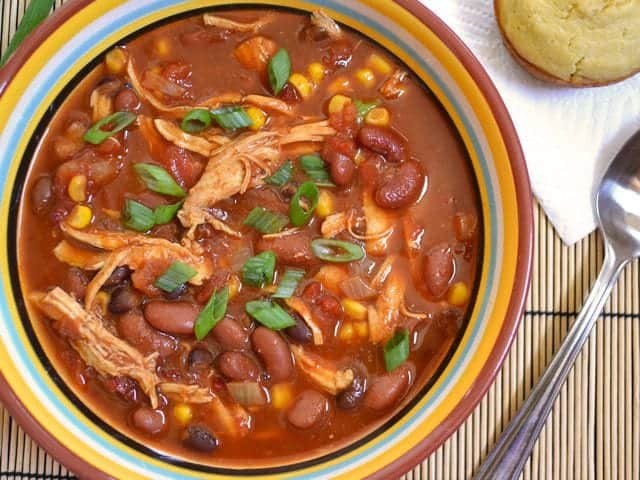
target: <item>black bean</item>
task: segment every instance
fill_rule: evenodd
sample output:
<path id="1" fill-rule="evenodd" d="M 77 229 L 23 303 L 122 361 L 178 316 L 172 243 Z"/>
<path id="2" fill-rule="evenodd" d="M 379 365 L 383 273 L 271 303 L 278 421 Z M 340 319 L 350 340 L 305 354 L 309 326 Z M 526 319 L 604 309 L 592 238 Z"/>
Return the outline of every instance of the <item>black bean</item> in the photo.
<path id="1" fill-rule="evenodd" d="M 50 176 L 43 176 L 38 179 L 33 186 L 31 192 L 32 207 L 34 212 L 39 215 L 47 212 L 51 206 L 53 199 L 53 183 Z"/>
<path id="2" fill-rule="evenodd" d="M 187 429 L 187 435 L 184 441 L 184 445 L 195 450 L 208 453 L 214 451 L 218 445 L 218 439 L 206 428 L 202 426 L 191 425 Z"/>
<path id="3" fill-rule="evenodd" d="M 194 368 L 205 367 L 210 366 L 213 362 L 213 354 L 209 350 L 202 346 L 195 346 L 190 352 L 187 360 L 190 368 Z"/>
<path id="4" fill-rule="evenodd" d="M 115 269 L 107 280 L 104 284 L 104 288 L 108 289 L 117 287 L 126 282 L 129 278 L 131 274 L 131 270 L 126 266 L 120 266 Z"/>
<path id="5" fill-rule="evenodd" d="M 177 287 L 177 288 L 170 292 L 167 292 L 163 295 L 169 300 L 176 300 L 178 299 L 187 292 L 188 288 L 185 282 L 182 284 Z"/>
<path id="6" fill-rule="evenodd" d="M 345 410 L 350 410 L 356 408 L 362 401 L 366 388 L 366 382 L 364 377 L 356 376 L 349 387 L 339 393 L 336 397 L 336 403 L 339 408 Z"/>
<path id="7" fill-rule="evenodd" d="M 140 298 L 135 292 L 128 287 L 120 287 L 113 291 L 108 307 L 108 309 L 111 313 L 118 314 L 122 314 L 127 312 L 138 306 L 140 303 Z"/>
<path id="8" fill-rule="evenodd" d="M 294 312 L 289 312 L 296 322 L 296 325 L 286 328 L 284 331 L 288 337 L 292 340 L 297 343 L 303 344 L 307 344 L 312 341 L 313 335 L 311 330 L 303 319 L 299 315 Z"/>

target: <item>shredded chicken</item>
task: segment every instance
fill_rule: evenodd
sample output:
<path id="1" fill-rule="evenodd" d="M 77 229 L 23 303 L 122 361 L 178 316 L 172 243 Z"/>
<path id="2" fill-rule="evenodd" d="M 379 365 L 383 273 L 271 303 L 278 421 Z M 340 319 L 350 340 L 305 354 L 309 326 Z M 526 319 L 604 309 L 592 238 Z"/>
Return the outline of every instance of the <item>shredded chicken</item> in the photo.
<path id="1" fill-rule="evenodd" d="M 160 119 L 154 119 L 154 125 L 158 132 L 168 141 L 175 144 L 177 146 L 204 156 L 208 157 L 225 142 L 218 143 L 214 143 L 204 138 L 184 132 L 178 125 L 171 121 Z M 221 138 L 227 138 L 221 135 Z"/>
<path id="2" fill-rule="evenodd" d="M 300 315 L 311 330 L 313 338 L 313 343 L 316 345 L 322 345 L 324 342 L 322 330 L 319 327 L 306 303 L 301 299 L 297 297 L 292 297 L 285 300 L 286 304 Z"/>
<path id="3" fill-rule="evenodd" d="M 328 393 L 335 395 L 349 386 L 353 382 L 354 376 L 354 371 L 348 368 L 344 369 L 338 369 L 334 363 L 316 355 L 305 351 L 301 346 L 295 345 L 290 346 L 296 360 L 296 364 L 311 380 Z"/>
<path id="4" fill-rule="evenodd" d="M 422 254 L 423 247 L 422 242 L 425 231 L 424 228 L 417 224 L 414 217 L 410 211 L 408 214 L 404 215 L 402 220 L 404 244 L 413 278 L 417 281 L 421 278 Z"/>
<path id="5" fill-rule="evenodd" d="M 159 379 L 155 372 L 157 352 L 145 357 L 137 350 L 107 330 L 99 317 L 84 310 L 76 300 L 58 286 L 47 293 L 34 293 L 30 297 L 44 313 L 56 321 L 56 329 L 68 337 L 70 343 L 87 365 L 91 366 L 100 374 L 104 376 L 127 376 L 137 381 L 141 388 L 148 397 L 153 408 L 158 407 L 158 400 L 156 390 Z"/>
<path id="6" fill-rule="evenodd" d="M 389 100 L 398 98 L 404 94 L 405 90 L 403 83 L 407 76 L 407 72 L 399 69 L 397 69 L 382 85 L 379 90 L 381 94 L 385 99 Z"/>
<path id="7" fill-rule="evenodd" d="M 99 270 L 104 264 L 107 255 L 103 252 L 98 252 L 76 247 L 65 240 L 63 240 L 54 248 L 53 252 L 57 259 L 62 262 L 75 267 L 90 271 Z"/>
<path id="8" fill-rule="evenodd" d="M 399 324 L 400 318 L 400 308 L 404 302 L 404 296 L 406 288 L 406 282 L 397 271 L 392 271 L 387 278 L 376 302 L 375 310 L 376 314 L 368 316 L 370 341 L 376 344 L 383 343 L 392 337 Z"/>
<path id="9" fill-rule="evenodd" d="M 258 31 L 266 25 L 274 20 L 276 14 L 268 13 L 264 15 L 258 20 L 246 23 L 238 22 L 209 13 L 203 15 L 204 25 L 217 27 L 221 29 L 237 32 L 252 32 L 254 33 Z"/>
<path id="10" fill-rule="evenodd" d="M 270 110 L 289 115 L 293 115 L 293 109 L 290 104 L 289 104 L 284 101 L 277 98 L 254 94 L 250 94 L 243 97 L 241 101 L 243 103 L 249 104 L 266 110 Z"/>
<path id="11" fill-rule="evenodd" d="M 266 234 L 262 235 L 262 238 L 266 240 L 271 239 L 286 237 L 297 233 L 300 231 L 300 228 L 294 227 L 295 228 L 291 228 L 283 230 L 283 231 L 271 234 Z"/>
<path id="12" fill-rule="evenodd" d="M 92 110 L 92 119 L 94 123 L 114 113 L 114 96 L 121 87 L 121 82 L 117 80 L 112 80 L 101 84 L 92 91 L 90 98 L 90 106 Z"/>
<path id="13" fill-rule="evenodd" d="M 409 310 L 408 309 L 404 302 L 400 305 L 400 313 L 405 317 L 419 320 L 423 320 L 428 318 L 428 315 L 424 313 L 413 312 Z"/>
<path id="14" fill-rule="evenodd" d="M 211 407 L 213 412 L 213 419 L 220 430 L 218 433 L 222 433 L 230 435 L 234 437 L 238 437 L 246 435 L 252 429 L 251 416 L 241 405 L 234 401 L 223 402 L 218 396 L 214 396 L 211 403 Z"/>
<path id="15" fill-rule="evenodd" d="M 388 248 L 388 241 L 394 230 L 394 219 L 388 212 L 378 207 L 369 192 L 363 192 L 363 210 L 366 221 L 366 236 L 373 239 L 367 241 L 365 245 L 366 250 L 369 254 L 378 256 L 387 254 Z"/>
<path id="16" fill-rule="evenodd" d="M 129 245 L 146 241 L 149 237 L 131 232 L 123 232 L 100 230 L 81 230 L 73 228 L 63 221 L 60 225 L 61 231 L 71 238 L 85 244 L 104 250 L 112 250 Z"/>
<path id="17" fill-rule="evenodd" d="M 372 279 L 370 283 L 371 288 L 375 290 L 380 290 L 384 284 L 391 270 L 396 259 L 396 255 L 389 255 L 380 266 Z"/>
<path id="18" fill-rule="evenodd" d="M 159 388 L 162 393 L 179 401 L 185 403 L 209 403 L 213 401 L 213 396 L 209 389 L 198 385 L 191 385 L 176 383 L 159 383 Z"/>
<path id="19" fill-rule="evenodd" d="M 321 226 L 321 233 L 324 238 L 331 238 L 348 229 L 349 225 L 350 212 L 337 212 L 339 213 L 332 214 L 326 217 Z"/>
<path id="20" fill-rule="evenodd" d="M 336 22 L 331 18 L 322 10 L 316 10 L 312 12 L 310 19 L 311 23 L 321 31 L 326 33 L 328 37 L 332 40 L 338 39 L 342 37 L 342 32 L 340 28 Z"/>

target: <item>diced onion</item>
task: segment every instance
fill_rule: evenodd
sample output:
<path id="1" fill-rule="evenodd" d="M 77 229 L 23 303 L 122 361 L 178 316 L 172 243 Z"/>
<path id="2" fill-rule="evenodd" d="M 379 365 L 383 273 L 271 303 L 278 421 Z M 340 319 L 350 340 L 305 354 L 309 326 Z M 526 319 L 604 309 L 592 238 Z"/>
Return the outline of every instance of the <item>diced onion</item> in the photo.
<path id="1" fill-rule="evenodd" d="M 252 244 L 249 242 L 245 243 L 237 249 L 236 249 L 231 257 L 230 263 L 231 271 L 235 273 L 241 271 L 244 265 L 248 259 L 254 256 L 254 252 Z"/>
<path id="2" fill-rule="evenodd" d="M 363 280 L 359 275 L 348 279 L 341 284 L 341 290 L 346 296 L 355 300 L 361 300 L 374 298 L 377 294 L 376 290 L 370 287 L 368 283 Z"/>
<path id="3" fill-rule="evenodd" d="M 240 405 L 247 406 L 263 405 L 267 403 L 267 399 L 265 393 L 257 382 L 229 382 L 227 385 L 228 390 L 231 395 Z"/>

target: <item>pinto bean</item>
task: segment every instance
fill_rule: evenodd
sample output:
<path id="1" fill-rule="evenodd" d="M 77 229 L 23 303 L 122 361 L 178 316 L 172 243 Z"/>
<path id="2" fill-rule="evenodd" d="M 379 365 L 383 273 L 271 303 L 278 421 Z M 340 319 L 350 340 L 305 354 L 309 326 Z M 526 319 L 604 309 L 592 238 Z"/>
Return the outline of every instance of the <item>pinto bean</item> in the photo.
<path id="1" fill-rule="evenodd" d="M 186 436 L 183 441 L 184 445 L 194 450 L 207 453 L 214 451 L 218 445 L 218 440 L 205 426 L 191 425 L 186 429 Z"/>
<path id="2" fill-rule="evenodd" d="M 267 372 L 270 376 L 272 381 L 277 382 L 286 380 L 292 375 L 294 368 L 291 353 L 287 344 L 277 332 L 264 327 L 258 327 L 253 333 L 251 337 L 254 351 L 258 354 L 264 365 Z"/>
<path id="3" fill-rule="evenodd" d="M 129 343 L 140 350 L 145 355 L 158 352 L 161 357 L 168 357 L 176 351 L 178 344 L 175 338 L 157 331 L 147 323 L 142 314 L 138 311 L 131 311 L 118 318 L 117 325 L 118 334 Z"/>
<path id="4" fill-rule="evenodd" d="M 453 254 L 449 245 L 445 244 L 440 244 L 433 247 L 425 254 L 423 267 L 425 283 L 427 289 L 434 297 L 438 298 L 444 295 L 454 274 L 455 266 Z"/>
<path id="5" fill-rule="evenodd" d="M 140 297 L 131 288 L 125 287 L 121 287 L 114 290 L 111 296 L 108 306 L 109 312 L 117 314 L 123 314 L 137 307 L 140 303 Z"/>
<path id="6" fill-rule="evenodd" d="M 157 300 L 146 304 L 144 308 L 144 315 L 147 321 L 154 327 L 164 332 L 172 334 L 187 335 L 193 334 L 195 320 L 200 312 L 200 307 L 189 302 L 172 302 Z"/>
<path id="7" fill-rule="evenodd" d="M 388 161 L 396 163 L 406 160 L 407 156 L 406 142 L 400 135 L 390 128 L 367 125 L 360 129 L 358 136 L 358 140 L 361 145 L 375 152 L 384 156 Z"/>
<path id="8" fill-rule="evenodd" d="M 39 215 L 46 213 L 49 209 L 53 201 L 53 182 L 50 176 L 42 176 L 36 181 L 31 190 L 31 194 L 32 208 L 35 213 Z"/>
<path id="9" fill-rule="evenodd" d="M 375 191 L 375 201 L 381 208 L 393 209 L 402 208 L 410 205 L 417 200 L 422 190 L 424 183 L 424 173 L 420 164 L 412 159 L 400 165 L 395 171 L 394 174 L 382 180 Z"/>
<path id="10" fill-rule="evenodd" d="M 114 102 L 114 107 L 116 111 L 134 111 L 138 109 L 140 105 L 139 99 L 136 93 L 132 89 L 128 88 L 123 88 L 116 96 Z"/>
<path id="11" fill-rule="evenodd" d="M 215 340 L 226 350 L 245 350 L 249 348 L 249 339 L 248 332 L 237 322 L 231 318 L 225 317 L 213 328 L 212 333 Z"/>
<path id="12" fill-rule="evenodd" d="M 255 380 L 258 376 L 260 372 L 258 367 L 253 359 L 242 353 L 236 352 L 225 352 L 216 357 L 218 368 L 223 375 L 232 380 L 242 381 L 247 380 Z"/>
<path id="13" fill-rule="evenodd" d="M 307 429 L 319 424 L 329 415 L 329 403 L 326 397 L 322 394 L 314 390 L 305 390 L 297 397 L 294 403 L 287 412 L 287 420 L 296 427 L 302 429 Z"/>
<path id="14" fill-rule="evenodd" d="M 356 167 L 352 159 L 341 153 L 337 152 L 333 152 L 331 159 L 327 159 L 327 161 L 330 165 L 330 171 L 331 177 L 336 185 L 341 186 L 347 186 L 351 184 L 355 175 Z"/>
<path id="15" fill-rule="evenodd" d="M 405 363 L 389 373 L 374 378 L 366 392 L 364 398 L 364 406 L 378 411 L 387 409 L 396 404 L 407 392 L 414 379 L 414 370 L 413 365 L 409 363 Z"/>
<path id="16" fill-rule="evenodd" d="M 132 414 L 132 424 L 138 429 L 150 435 L 154 435 L 160 432 L 165 428 L 166 420 L 164 413 L 159 410 L 155 410 L 148 407 L 140 407 Z"/>

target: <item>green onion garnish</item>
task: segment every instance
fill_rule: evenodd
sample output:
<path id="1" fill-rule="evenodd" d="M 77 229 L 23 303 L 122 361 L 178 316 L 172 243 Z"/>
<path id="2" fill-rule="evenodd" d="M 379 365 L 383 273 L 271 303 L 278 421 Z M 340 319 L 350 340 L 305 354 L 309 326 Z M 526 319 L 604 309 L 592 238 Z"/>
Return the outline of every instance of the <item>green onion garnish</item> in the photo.
<path id="1" fill-rule="evenodd" d="M 197 340 L 203 340 L 207 335 L 225 315 L 227 307 L 229 295 L 229 287 L 228 285 L 217 291 L 214 292 L 204 308 L 195 320 L 194 331 Z"/>
<path id="2" fill-rule="evenodd" d="M 268 63 L 268 77 L 272 90 L 275 95 L 279 94 L 282 89 L 287 82 L 291 74 L 291 63 L 289 55 L 286 49 L 282 48 L 275 53 Z"/>
<path id="3" fill-rule="evenodd" d="M 388 372 L 390 372 L 402 364 L 408 359 L 410 351 L 409 338 L 409 332 L 405 329 L 401 329 L 395 333 L 395 335 L 384 345 L 384 355 L 385 367 Z"/>
<path id="4" fill-rule="evenodd" d="M 290 201 L 289 215 L 291 222 L 294 226 L 299 227 L 306 224 L 313 214 L 317 206 L 319 198 L 319 191 L 314 182 L 304 182 L 298 189 Z"/>
<path id="5" fill-rule="evenodd" d="M 212 122 L 212 117 L 209 110 L 197 108 L 188 112 L 182 120 L 181 125 L 181 129 L 186 132 L 192 134 L 198 133 L 203 131 L 210 127 Z"/>
<path id="6" fill-rule="evenodd" d="M 292 177 L 293 171 L 293 164 L 289 159 L 272 175 L 264 180 L 266 183 L 277 186 L 282 186 L 290 181 Z"/>
<path id="7" fill-rule="evenodd" d="M 140 178 L 150 190 L 155 191 L 155 192 L 176 197 L 184 197 L 186 194 L 184 190 L 180 187 L 169 173 L 163 168 L 156 165 L 145 163 L 136 163 L 133 168 Z"/>
<path id="8" fill-rule="evenodd" d="M 265 251 L 257 255 L 248 259 L 243 266 L 242 275 L 243 283 L 256 287 L 262 287 L 265 283 L 272 284 L 274 275 L 276 262 L 276 255 L 270 251 Z"/>
<path id="9" fill-rule="evenodd" d="M 264 234 L 271 234 L 280 232 L 289 222 L 289 219 L 285 216 L 279 213 L 268 210 L 262 207 L 255 207 L 249 214 L 243 223 L 251 227 Z"/>
<path id="10" fill-rule="evenodd" d="M 183 262 L 175 261 L 170 266 L 161 276 L 156 279 L 154 286 L 166 292 L 172 292 L 192 278 L 197 274 L 196 270 Z"/>
<path id="11" fill-rule="evenodd" d="M 316 239 L 311 242 L 311 250 L 316 257 L 327 262 L 344 263 L 359 260 L 364 257 L 364 250 L 360 245 L 345 241 L 320 238 L 322 239 Z"/>
<path id="12" fill-rule="evenodd" d="M 113 114 L 100 120 L 91 127 L 84 135 L 83 139 L 87 142 L 96 145 L 100 144 L 110 137 L 111 137 L 119 132 L 135 121 L 136 115 L 130 112 L 124 112 L 120 111 Z M 105 131 L 103 127 L 109 128 Z"/>
<path id="13" fill-rule="evenodd" d="M 328 187 L 335 186 L 331 180 L 324 161 L 319 155 L 303 155 L 299 160 L 300 165 L 303 170 L 316 185 Z"/>
<path id="14" fill-rule="evenodd" d="M 275 298 L 280 298 L 284 299 L 292 297 L 300 281 L 305 275 L 305 271 L 300 269 L 290 268 L 285 270 L 285 272 L 278 286 L 276 291 L 272 297 Z"/>
<path id="15" fill-rule="evenodd" d="M 181 201 L 176 203 L 167 205 L 160 205 L 154 209 L 155 225 L 161 225 L 166 224 L 172 221 L 175 217 L 178 211 L 181 207 L 184 201 Z"/>
<path id="16" fill-rule="evenodd" d="M 228 106 L 226 107 L 221 107 L 211 111 L 210 114 L 220 127 L 226 130 L 233 130 L 248 127 L 252 125 L 252 120 L 244 109 L 244 108 L 237 106 Z"/>
<path id="17" fill-rule="evenodd" d="M 355 100 L 354 103 L 356 109 L 358 121 L 361 122 L 368 112 L 377 107 L 381 103 L 377 100 L 370 102 L 363 102 L 359 100 Z"/>
<path id="18" fill-rule="evenodd" d="M 8 59 L 18 46 L 48 15 L 54 4 L 54 0 L 32 0 L 28 4 L 21 21 L 16 30 L 14 35 L 9 44 L 0 61 L 0 66 L 4 65 Z"/>
<path id="19" fill-rule="evenodd" d="M 281 306 L 274 302 L 257 300 L 248 302 L 247 302 L 245 306 L 247 313 L 260 323 L 265 326 L 273 330 L 280 330 L 292 326 L 296 324 L 295 320 Z"/>
<path id="20" fill-rule="evenodd" d="M 141 203 L 131 199 L 126 199 L 123 212 L 123 223 L 125 227 L 141 232 L 146 232 L 154 227 L 156 220 L 154 211 Z"/>

